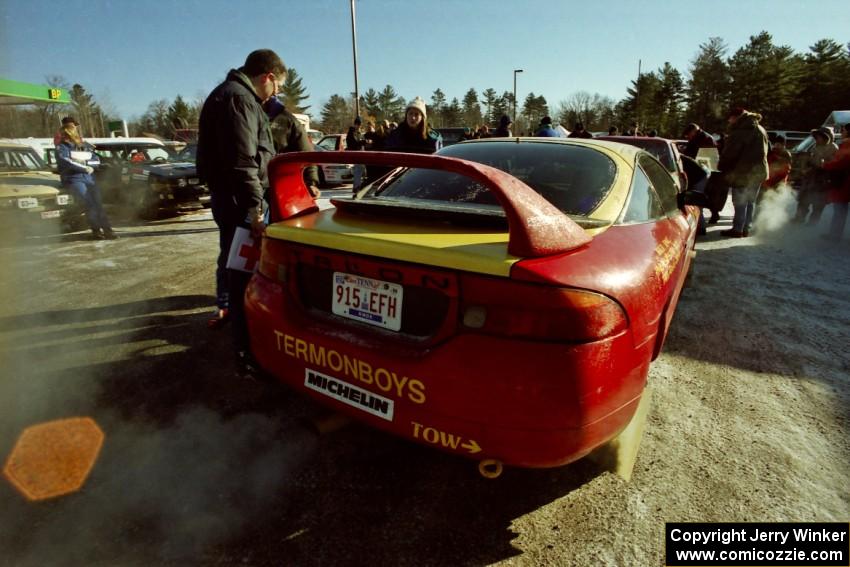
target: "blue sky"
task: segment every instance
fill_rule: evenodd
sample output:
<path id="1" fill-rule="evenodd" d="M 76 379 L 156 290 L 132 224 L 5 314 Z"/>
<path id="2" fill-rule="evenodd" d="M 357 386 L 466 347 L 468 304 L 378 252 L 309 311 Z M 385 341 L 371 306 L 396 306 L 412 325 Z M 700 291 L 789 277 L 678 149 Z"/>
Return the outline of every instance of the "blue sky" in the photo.
<path id="1" fill-rule="evenodd" d="M 820 0 L 811 4 L 798 0 L 677 2 L 673 1 L 463 0 L 357 0 L 356 8 L 360 91 L 392 85 L 406 99 L 421 95 L 428 103 L 435 88 L 460 99 L 471 86 L 480 93 L 490 86 L 500 93 L 513 90 L 513 69 L 524 69 L 516 84 L 520 101 L 530 92 L 544 95 L 552 108 L 578 89 L 622 99 L 641 59 L 643 71 L 659 69 L 667 60 L 684 74 L 702 42 L 715 35 L 724 38 L 731 54 L 763 29 L 773 34 L 774 42 L 804 53 L 817 39 L 830 38 L 846 44 L 850 37 L 850 11 L 846 0 Z M 240 66 L 248 52 L 261 47 L 272 48 L 303 77 L 315 117 L 332 94 L 346 95 L 354 90 L 349 0 L 260 1 L 210 0 L 0 0 L 0 77 L 43 84 L 47 75 L 61 75 L 71 83 L 79 83 L 125 120 L 140 116 L 152 101 L 181 95 L 189 101 L 204 97 L 224 77 L 228 69 Z"/>

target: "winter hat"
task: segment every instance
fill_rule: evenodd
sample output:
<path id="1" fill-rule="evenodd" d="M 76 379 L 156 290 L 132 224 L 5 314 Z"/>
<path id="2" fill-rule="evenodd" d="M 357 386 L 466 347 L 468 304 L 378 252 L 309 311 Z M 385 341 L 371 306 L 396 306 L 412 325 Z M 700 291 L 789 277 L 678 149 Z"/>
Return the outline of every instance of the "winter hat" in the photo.
<path id="1" fill-rule="evenodd" d="M 61 122 L 63 126 L 72 123 L 76 125 L 80 125 L 79 124 L 72 116 L 67 116 L 63 118 Z"/>
<path id="2" fill-rule="evenodd" d="M 414 108 L 420 111 L 423 117 L 423 119 L 427 118 L 426 107 L 425 101 L 421 97 L 417 96 L 409 103 L 405 110 L 405 114 L 409 109 Z"/>
<path id="3" fill-rule="evenodd" d="M 812 136 L 822 135 L 827 141 L 827 143 L 832 143 L 834 139 L 834 134 L 831 128 L 823 126 L 818 128 L 811 131 Z"/>
<path id="4" fill-rule="evenodd" d="M 541 124 L 547 124 L 551 125 L 552 124 L 552 120 L 551 117 L 547 116 L 546 116 L 541 119 Z"/>
<path id="5" fill-rule="evenodd" d="M 280 101 L 278 97 L 274 96 L 268 99 L 263 105 L 263 107 L 269 119 L 270 120 L 274 120 L 277 116 L 281 114 L 285 108 L 285 105 Z"/>

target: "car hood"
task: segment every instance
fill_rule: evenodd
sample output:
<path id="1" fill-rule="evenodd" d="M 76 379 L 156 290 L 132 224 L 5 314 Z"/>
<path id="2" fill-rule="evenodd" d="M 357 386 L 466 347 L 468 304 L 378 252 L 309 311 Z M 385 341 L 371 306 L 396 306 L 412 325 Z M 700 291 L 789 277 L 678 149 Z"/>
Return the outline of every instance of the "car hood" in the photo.
<path id="1" fill-rule="evenodd" d="M 45 172 L 37 172 L 5 173 L 0 173 L 0 197 L 23 197 L 27 196 L 40 197 L 48 197 L 58 194 L 61 185 L 59 176 L 53 173 Z"/>
<path id="2" fill-rule="evenodd" d="M 195 175 L 196 171 L 196 164 L 189 162 L 177 162 L 158 165 L 154 165 L 146 167 L 151 174 L 163 177 L 178 177 Z"/>
<path id="3" fill-rule="evenodd" d="M 267 237 L 335 250 L 413 263 L 507 277 L 513 264 L 521 259 L 507 253 L 509 235 L 507 230 L 489 229 L 466 229 L 436 223 L 403 221 L 399 222 L 371 219 L 337 210 L 331 209 L 276 223 L 267 227 L 266 232 Z"/>

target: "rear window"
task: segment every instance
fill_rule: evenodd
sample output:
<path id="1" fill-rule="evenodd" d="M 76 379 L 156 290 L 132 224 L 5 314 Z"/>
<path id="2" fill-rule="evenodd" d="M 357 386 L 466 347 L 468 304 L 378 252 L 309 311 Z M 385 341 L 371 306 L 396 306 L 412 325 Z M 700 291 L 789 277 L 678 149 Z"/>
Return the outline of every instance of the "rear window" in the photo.
<path id="1" fill-rule="evenodd" d="M 465 144 L 445 148 L 437 154 L 486 164 L 507 172 L 525 183 L 565 213 L 587 217 L 607 196 L 616 178 L 616 166 L 612 160 L 597 150 L 585 147 L 562 144 L 506 141 Z M 486 187 L 462 175 L 443 171 L 423 169 L 409 169 L 372 189 L 368 195 L 382 198 L 407 199 L 464 205 L 480 208 L 500 208 L 497 199 Z"/>

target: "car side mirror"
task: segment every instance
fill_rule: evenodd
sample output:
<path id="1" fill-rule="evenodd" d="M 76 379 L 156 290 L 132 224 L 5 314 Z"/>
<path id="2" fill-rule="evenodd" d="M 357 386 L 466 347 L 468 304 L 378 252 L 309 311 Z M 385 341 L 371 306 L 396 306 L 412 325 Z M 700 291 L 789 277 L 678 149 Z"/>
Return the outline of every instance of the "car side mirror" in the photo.
<path id="1" fill-rule="evenodd" d="M 680 209 L 684 210 L 687 205 L 695 206 L 701 208 L 709 208 L 709 201 L 708 196 L 704 193 L 690 190 L 677 194 L 677 204 Z"/>

